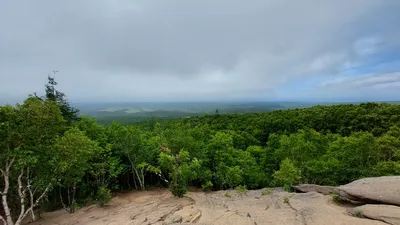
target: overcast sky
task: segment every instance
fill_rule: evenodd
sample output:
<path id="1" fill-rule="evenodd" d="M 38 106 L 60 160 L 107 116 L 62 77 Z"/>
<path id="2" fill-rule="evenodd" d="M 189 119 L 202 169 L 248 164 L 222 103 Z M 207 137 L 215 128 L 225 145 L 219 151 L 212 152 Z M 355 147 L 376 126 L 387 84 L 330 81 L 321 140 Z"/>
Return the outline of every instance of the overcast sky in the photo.
<path id="1" fill-rule="evenodd" d="M 52 0 L 19 1 L 0 0 L 0 102 L 19 101 L 35 91 L 41 93 L 48 74 L 55 69 L 59 70 L 56 76 L 60 88 L 73 102 L 96 101 L 131 101 L 266 100 L 400 100 L 400 0 L 394 0 L 247 0 L 70 0 L 66 1 Z"/>

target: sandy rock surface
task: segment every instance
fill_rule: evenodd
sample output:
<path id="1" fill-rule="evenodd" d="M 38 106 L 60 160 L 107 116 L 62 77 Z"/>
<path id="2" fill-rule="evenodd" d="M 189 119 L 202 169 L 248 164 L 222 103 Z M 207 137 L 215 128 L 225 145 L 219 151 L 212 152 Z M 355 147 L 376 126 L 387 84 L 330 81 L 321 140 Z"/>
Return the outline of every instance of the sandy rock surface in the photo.
<path id="1" fill-rule="evenodd" d="M 360 225 L 377 225 L 386 223 L 380 221 L 354 217 L 348 213 L 348 209 L 332 202 L 331 197 L 314 192 L 304 193 L 289 193 L 281 191 L 272 191 L 258 190 L 239 193 L 234 190 L 207 193 L 199 192 L 190 192 L 183 198 L 178 199 L 173 197 L 168 190 L 157 190 L 153 191 L 135 192 L 124 194 L 119 194 L 113 198 L 108 206 L 100 208 L 95 205 L 83 208 L 71 215 L 64 211 L 59 211 L 43 214 L 43 219 L 29 224 L 36 225 L 85 225 L 156 225 L 177 224 L 232 225 L 260 225 L 264 224 L 279 225 L 312 225 L 322 224 L 343 225 L 347 224 Z"/>
<path id="2" fill-rule="evenodd" d="M 307 193 L 310 192 L 315 192 L 327 195 L 334 193 L 336 191 L 336 187 L 330 186 L 323 186 L 312 184 L 302 184 L 294 186 L 293 185 L 293 189 L 299 192 Z"/>
<path id="3" fill-rule="evenodd" d="M 396 225 L 400 225 L 400 207 L 396 206 L 388 205 L 378 205 L 368 204 L 366 205 L 360 206 L 355 208 L 351 210 L 352 214 L 356 216 L 361 216 L 366 217 L 372 219 L 383 221 L 389 224 Z"/>
<path id="4" fill-rule="evenodd" d="M 337 189 L 339 195 L 350 200 L 361 202 L 370 203 L 381 203 L 393 205 L 400 205 L 400 176 L 385 176 L 381 177 L 376 177 L 360 179 L 345 185 L 339 186 Z"/>

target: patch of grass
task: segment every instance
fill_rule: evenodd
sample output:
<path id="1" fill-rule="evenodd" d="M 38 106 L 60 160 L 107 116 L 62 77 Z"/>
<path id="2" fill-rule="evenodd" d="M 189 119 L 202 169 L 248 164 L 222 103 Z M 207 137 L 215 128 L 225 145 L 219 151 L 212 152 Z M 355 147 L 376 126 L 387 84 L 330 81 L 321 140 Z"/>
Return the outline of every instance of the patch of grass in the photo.
<path id="1" fill-rule="evenodd" d="M 283 203 L 288 204 L 289 204 L 290 200 L 289 201 L 289 197 L 286 196 L 285 198 L 284 196 Z"/>
<path id="2" fill-rule="evenodd" d="M 283 187 L 284 191 L 289 192 L 291 191 L 291 185 L 285 184 Z"/>
<path id="3" fill-rule="evenodd" d="M 245 194 L 246 194 L 247 190 L 247 189 L 246 185 L 239 185 L 241 186 L 237 186 L 235 189 L 240 195 Z"/>
<path id="4" fill-rule="evenodd" d="M 261 194 L 263 195 L 261 196 L 270 195 L 272 194 L 272 190 L 270 189 L 267 189 L 263 190 Z"/>
<path id="5" fill-rule="evenodd" d="M 338 195 L 340 194 L 334 193 L 332 195 L 331 193 L 332 199 L 332 201 L 337 204 L 341 204 L 343 203 L 343 199 Z"/>
<path id="6" fill-rule="evenodd" d="M 354 215 L 357 217 L 362 218 L 364 218 L 363 211 L 360 209 L 355 209 Z"/>
<path id="7" fill-rule="evenodd" d="M 230 199 L 232 197 L 227 191 L 224 196 Z"/>
<path id="8" fill-rule="evenodd" d="M 210 181 L 205 182 L 207 183 L 202 184 L 202 189 L 206 192 L 212 191 L 211 190 L 211 189 L 213 186 L 212 182 Z"/>

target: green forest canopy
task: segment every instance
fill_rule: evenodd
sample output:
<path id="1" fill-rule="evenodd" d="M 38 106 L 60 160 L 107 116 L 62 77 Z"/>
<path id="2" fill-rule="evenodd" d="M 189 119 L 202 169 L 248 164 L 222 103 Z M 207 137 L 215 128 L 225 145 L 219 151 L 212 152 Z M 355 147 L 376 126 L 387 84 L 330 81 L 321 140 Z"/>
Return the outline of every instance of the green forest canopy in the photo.
<path id="1" fill-rule="evenodd" d="M 64 208 L 70 212 L 85 204 L 96 202 L 102 205 L 110 199 L 110 190 L 115 191 L 130 189 L 146 189 L 150 186 L 169 186 L 174 195 L 183 196 L 189 185 L 201 187 L 205 190 L 217 190 L 245 186 L 252 189 L 274 186 L 288 186 L 300 183 L 310 183 L 326 185 L 340 185 L 363 177 L 389 175 L 400 175 L 400 105 L 380 103 L 347 104 L 248 114 L 219 114 L 168 121 L 149 121 L 136 125 L 122 125 L 117 122 L 107 125 L 98 124 L 95 119 L 78 115 L 78 110 L 70 107 L 63 93 L 56 90 L 57 83 L 50 78 L 45 97 L 30 96 L 21 104 L 0 106 L 0 153 L 2 206 L 0 212 L 1 218 L 9 224 L 19 224 L 28 214 L 35 221 L 34 209 L 49 210 Z"/>

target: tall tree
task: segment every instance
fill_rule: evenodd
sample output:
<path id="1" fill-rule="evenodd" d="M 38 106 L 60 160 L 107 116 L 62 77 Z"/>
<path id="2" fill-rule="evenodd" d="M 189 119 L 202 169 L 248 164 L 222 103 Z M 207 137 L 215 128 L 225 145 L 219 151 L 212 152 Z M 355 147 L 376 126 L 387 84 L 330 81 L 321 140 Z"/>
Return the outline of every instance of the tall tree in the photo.
<path id="1" fill-rule="evenodd" d="M 55 168 L 59 164 L 53 164 L 51 160 L 55 153 L 52 147 L 56 136 L 55 135 L 65 128 L 65 122 L 56 103 L 52 101 L 40 101 L 39 99 L 30 97 L 22 105 L 18 105 L 15 108 L 8 106 L 0 108 L 1 119 L 0 150 L 0 170 L 4 183 L 4 188 L 1 192 L 3 208 L 5 210 L 7 225 L 19 225 L 30 212 L 34 220 L 33 208 L 37 206 L 41 200 L 51 188 L 54 183 L 56 177 Z M 8 197 L 10 185 L 10 182 L 17 182 L 16 187 L 20 204 L 20 215 L 12 215 L 8 205 L 9 201 Z M 31 200 L 27 203 L 28 195 Z M 12 202 L 18 199 L 11 199 Z"/>
<path id="2" fill-rule="evenodd" d="M 55 75 L 59 72 L 57 71 L 53 71 L 53 76 L 48 75 L 48 82 L 45 86 L 45 99 L 57 102 L 60 108 L 60 110 L 65 120 L 70 124 L 75 121 L 79 120 L 79 110 L 71 106 L 66 98 L 66 95 L 62 92 L 61 92 L 55 88 L 58 84 L 55 79 Z"/>

